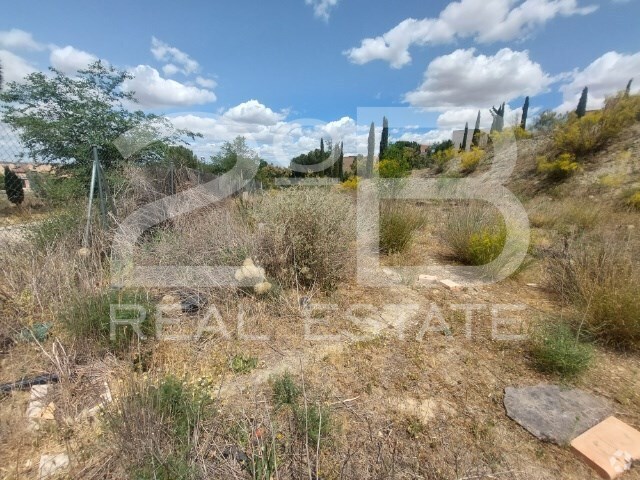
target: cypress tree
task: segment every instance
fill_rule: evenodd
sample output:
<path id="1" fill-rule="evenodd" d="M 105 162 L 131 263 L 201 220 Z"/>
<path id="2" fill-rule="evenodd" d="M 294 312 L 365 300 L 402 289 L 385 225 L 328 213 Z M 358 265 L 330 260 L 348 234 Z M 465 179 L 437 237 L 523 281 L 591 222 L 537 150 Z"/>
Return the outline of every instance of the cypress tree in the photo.
<path id="1" fill-rule="evenodd" d="M 526 130 L 526 123 L 528 114 L 529 104 L 529 96 L 527 96 L 524 103 L 522 112 L 521 127 L 522 130 Z"/>
<path id="2" fill-rule="evenodd" d="M 321 157 L 325 156 L 324 155 L 324 141 L 322 137 L 321 139 L 320 145 L 320 149 Z"/>
<path id="3" fill-rule="evenodd" d="M 385 152 L 388 147 L 388 136 L 389 134 L 388 121 L 386 117 L 383 117 L 383 127 L 381 139 L 380 143 L 379 160 L 383 159 L 383 156 Z"/>
<path id="4" fill-rule="evenodd" d="M 481 135 L 480 128 L 481 115 L 481 111 L 479 109 L 473 133 L 472 142 L 472 146 L 474 146 L 479 147 L 480 135 Z"/>
<path id="5" fill-rule="evenodd" d="M 466 151 L 467 150 L 468 130 L 469 130 L 468 125 L 468 121 L 465 125 L 465 127 L 461 149 L 462 151 Z"/>
<path id="6" fill-rule="evenodd" d="M 340 153 L 338 161 L 338 177 L 341 181 L 344 175 L 343 168 L 344 155 L 343 148 L 343 142 L 341 142 L 340 147 Z"/>
<path id="7" fill-rule="evenodd" d="M 375 146 L 375 125 L 372 121 L 368 138 L 368 149 L 366 167 L 366 175 L 365 173 L 366 178 L 371 178 L 373 173 L 374 154 Z"/>
<path id="8" fill-rule="evenodd" d="M 18 205 L 22 203 L 24 199 L 24 190 L 22 184 L 22 182 L 15 172 L 11 171 L 6 165 L 4 168 L 4 178 L 5 190 L 9 201 L 14 204 Z"/>
<path id="9" fill-rule="evenodd" d="M 583 118 L 586 113 L 588 94 L 588 87 L 584 87 L 579 101 L 577 106 L 576 113 L 578 117 L 579 118 Z"/>
<path id="10" fill-rule="evenodd" d="M 631 87 L 633 80 L 633 78 L 631 78 L 628 82 L 628 83 L 625 90 L 625 95 L 624 95 L 627 99 L 630 95 Z M 1 75 L 1 71 L 0 73 Z"/>

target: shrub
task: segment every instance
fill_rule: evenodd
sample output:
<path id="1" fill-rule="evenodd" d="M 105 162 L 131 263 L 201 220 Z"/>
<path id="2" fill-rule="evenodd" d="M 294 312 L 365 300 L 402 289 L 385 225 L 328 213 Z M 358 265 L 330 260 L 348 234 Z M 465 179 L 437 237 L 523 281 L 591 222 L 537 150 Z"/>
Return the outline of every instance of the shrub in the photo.
<path id="1" fill-rule="evenodd" d="M 380 251 L 384 253 L 398 253 L 404 251 L 410 245 L 415 231 L 424 226 L 424 219 L 419 211 L 399 202 L 385 203 L 381 209 L 380 216 Z"/>
<path id="2" fill-rule="evenodd" d="M 256 357 L 246 356 L 241 354 L 237 354 L 232 357 L 230 363 L 230 367 L 233 372 L 243 374 L 248 373 L 252 370 L 256 368 L 258 364 L 258 360 Z"/>
<path id="3" fill-rule="evenodd" d="M 76 297 L 69 300 L 66 309 L 62 311 L 61 316 L 62 323 L 74 339 L 94 341 L 101 345 L 117 351 L 125 350 L 137 336 L 131 326 L 118 326 L 116 330 L 116 340 L 110 340 L 110 305 L 140 305 L 146 310 L 146 316 L 140 327 L 144 336 L 154 335 L 153 314 L 153 307 L 146 299 L 145 294 L 132 291 L 123 292 L 100 292 Z M 136 318 L 137 310 L 123 309 L 116 309 L 116 318 L 121 319 Z"/>
<path id="4" fill-rule="evenodd" d="M 10 202 L 16 205 L 20 205 L 24 200 L 24 191 L 22 181 L 17 174 L 5 166 L 4 169 L 4 189 L 6 192 L 7 197 Z"/>
<path id="5" fill-rule="evenodd" d="M 537 325 L 531 337 L 531 351 L 537 368 L 544 372 L 557 374 L 563 377 L 574 377 L 586 370 L 589 366 L 593 357 L 593 350 L 590 345 L 580 342 L 577 336 L 566 323 L 551 322 Z"/>
<path id="6" fill-rule="evenodd" d="M 554 161 L 549 161 L 544 157 L 539 157 L 538 162 L 537 171 L 547 176 L 548 179 L 552 181 L 560 181 L 566 179 L 580 169 L 580 165 L 575 160 L 575 155 L 568 153 L 560 154 Z"/>
<path id="7" fill-rule="evenodd" d="M 61 241 L 70 241 L 79 247 L 82 237 L 82 228 L 83 216 L 80 207 L 72 206 L 66 210 L 54 214 L 39 222 L 29 227 L 27 234 L 27 238 L 34 242 L 37 247 L 43 249 L 48 247 Z"/>
<path id="8" fill-rule="evenodd" d="M 382 178 L 402 178 L 408 176 L 410 173 L 410 165 L 405 161 L 394 159 L 384 159 L 378 163 L 377 167 L 379 176 Z"/>
<path id="9" fill-rule="evenodd" d="M 327 440 L 332 429 L 331 413 L 329 409 L 319 405 L 314 404 L 310 404 L 306 406 L 300 406 L 295 409 L 295 418 L 298 431 L 302 433 L 311 445 L 316 445 L 323 440 Z"/>
<path id="10" fill-rule="evenodd" d="M 324 289 L 332 289 L 345 275 L 350 265 L 352 243 L 355 238 L 355 214 L 353 202 L 348 196 L 340 192 L 319 188 L 292 188 L 264 196 L 254 209 L 255 224 L 262 224 L 258 232 L 258 264 L 265 268 L 269 277 L 289 286 L 309 286 L 316 285 Z"/>
<path id="11" fill-rule="evenodd" d="M 448 164 L 456 155 L 456 150 L 452 147 L 448 147 L 450 148 L 438 150 L 430 157 L 435 167 L 437 173 L 443 172 Z"/>
<path id="12" fill-rule="evenodd" d="M 466 173 L 470 173 L 474 171 L 477 167 L 480 161 L 484 158 L 485 152 L 477 147 L 473 147 L 470 151 L 463 152 L 460 156 L 460 168 L 461 172 Z"/>
<path id="13" fill-rule="evenodd" d="M 621 348 L 635 348 L 640 347 L 640 272 L 638 266 L 638 244 L 629 239 L 611 235 L 598 235 L 594 237 L 586 237 L 569 245 L 564 252 L 553 255 L 547 269 L 550 287 L 559 293 L 564 300 L 574 305 L 580 314 L 580 320 L 585 331 L 607 344 Z"/>
<path id="14" fill-rule="evenodd" d="M 192 442 L 199 437 L 195 433 L 200 427 L 202 419 L 211 401 L 205 391 L 194 387 L 190 387 L 184 382 L 172 376 L 166 376 L 155 385 L 147 380 L 131 381 L 125 384 L 123 390 L 108 410 L 105 417 L 108 432 L 114 452 L 119 464 L 126 468 L 131 477 L 138 479 L 188 480 L 200 477 L 195 461 L 196 447 Z"/>
<path id="15" fill-rule="evenodd" d="M 354 175 L 344 181 L 341 185 L 344 188 L 348 190 L 357 190 L 360 178 L 360 177 Z"/>
<path id="16" fill-rule="evenodd" d="M 453 257 L 462 263 L 468 265 L 483 265 L 495 259 L 501 252 L 504 246 L 506 237 L 506 228 L 500 218 L 492 212 L 476 204 L 466 204 L 461 208 L 449 213 L 447 216 L 441 236 L 451 250 Z"/>
<path id="17" fill-rule="evenodd" d="M 640 210 L 640 191 L 636 191 L 636 192 L 629 196 L 627 202 L 629 206 L 637 210 Z"/>
<path id="18" fill-rule="evenodd" d="M 299 388 L 291 374 L 286 372 L 281 375 L 273 378 L 272 383 L 273 398 L 276 406 L 287 405 L 294 405 L 301 393 L 301 389 Z"/>
<path id="19" fill-rule="evenodd" d="M 588 112 L 584 116 L 579 118 L 574 114 L 570 115 L 567 122 L 558 126 L 554 131 L 554 145 L 561 153 L 572 153 L 579 156 L 597 151 L 604 146 L 607 142 L 621 131 L 636 121 L 640 120 L 640 95 L 626 96 L 620 94 L 607 100 L 602 111 Z"/>

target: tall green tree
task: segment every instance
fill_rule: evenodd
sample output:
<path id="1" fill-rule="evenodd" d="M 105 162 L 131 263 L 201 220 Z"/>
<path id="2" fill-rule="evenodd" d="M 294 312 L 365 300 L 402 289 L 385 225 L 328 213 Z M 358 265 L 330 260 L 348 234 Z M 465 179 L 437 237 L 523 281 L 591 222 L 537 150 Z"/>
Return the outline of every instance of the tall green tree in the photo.
<path id="1" fill-rule="evenodd" d="M 380 143 L 379 156 L 380 160 L 384 159 L 384 155 L 388 147 L 389 143 L 389 130 L 388 121 L 385 115 L 383 118 L 383 126 Z"/>
<path id="2" fill-rule="evenodd" d="M 588 87 L 584 87 L 579 101 L 577 106 L 576 113 L 578 117 L 579 118 L 583 118 L 586 113 L 588 97 Z"/>
<path id="3" fill-rule="evenodd" d="M 632 82 L 633 82 L 633 78 L 631 78 L 628 82 L 626 87 L 625 90 L 625 96 L 627 99 L 630 95 Z M 1 85 L 1 81 L 0 83 Z"/>
<path id="4" fill-rule="evenodd" d="M 375 125 L 372 121 L 370 128 L 368 139 L 368 147 L 366 167 L 366 178 L 371 178 L 373 174 L 374 164 L 375 137 Z"/>
<path id="5" fill-rule="evenodd" d="M 320 140 L 320 149 L 321 155 L 324 155 L 325 151 L 324 146 L 324 140 L 322 137 Z"/>
<path id="6" fill-rule="evenodd" d="M 529 107 L 529 100 L 530 102 L 529 96 L 527 96 L 524 103 L 522 113 L 521 125 L 520 126 L 522 130 L 526 130 L 526 125 Z"/>
<path id="7" fill-rule="evenodd" d="M 478 113 L 473 133 L 472 140 L 472 146 L 480 147 L 479 146 L 481 132 L 480 129 L 481 116 L 481 112 L 479 109 Z"/>
<path id="8" fill-rule="evenodd" d="M 14 204 L 19 205 L 24 201 L 24 191 L 21 179 L 17 175 L 14 171 L 10 170 L 6 165 L 4 168 L 4 187 L 9 201 Z"/>
<path id="9" fill-rule="evenodd" d="M 242 175 L 245 180 L 255 175 L 260 163 L 258 155 L 248 146 L 244 137 L 238 136 L 232 142 L 226 141 L 220 148 L 218 152 L 211 157 L 212 165 L 208 168 L 213 174 L 220 175 L 229 172 L 235 167 L 238 175 Z"/>
<path id="10" fill-rule="evenodd" d="M 466 152 L 467 148 L 468 135 L 469 129 L 468 122 L 466 122 L 463 136 L 463 140 L 461 146 L 461 150 Z"/>
<path id="11" fill-rule="evenodd" d="M 51 67 L 51 75 L 40 72 L 29 74 L 22 83 L 10 82 L 0 94 L 2 120 L 15 129 L 31 156 L 45 162 L 77 166 L 89 170 L 92 160 L 90 151 L 91 145 L 99 145 L 102 165 L 107 168 L 116 166 L 123 158 L 113 142 L 128 131 L 134 142 L 140 140 L 140 133 L 153 141 L 135 154 L 133 160 L 144 161 L 157 160 L 161 155 L 157 148 L 181 142 L 185 135 L 194 139 L 195 133 L 171 129 L 167 119 L 140 111 L 129 111 L 128 105 L 135 103 L 134 92 L 124 90 L 125 80 L 132 78 L 130 74 L 97 61 L 71 77 Z"/>

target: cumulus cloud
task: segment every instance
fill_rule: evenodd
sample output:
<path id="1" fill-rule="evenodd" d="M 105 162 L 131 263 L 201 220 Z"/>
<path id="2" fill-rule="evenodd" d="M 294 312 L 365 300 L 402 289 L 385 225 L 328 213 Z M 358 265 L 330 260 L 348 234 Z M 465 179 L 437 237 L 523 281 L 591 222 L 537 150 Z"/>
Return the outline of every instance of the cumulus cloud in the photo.
<path id="1" fill-rule="evenodd" d="M 156 60 L 168 63 L 163 68 L 165 75 L 172 75 L 180 72 L 186 75 L 198 72 L 200 68 L 199 63 L 193 59 L 186 53 L 152 36 L 151 51 Z"/>
<path id="2" fill-rule="evenodd" d="M 435 110 L 442 110 L 454 107 L 486 107 L 498 102 L 509 101 L 520 96 L 537 94 L 546 90 L 554 79 L 544 72 L 541 66 L 529 58 L 528 51 L 514 51 L 508 48 L 501 49 L 494 55 L 475 55 L 475 49 L 459 49 L 450 54 L 435 58 L 426 69 L 423 82 L 417 89 L 406 94 L 404 100 L 414 106 L 426 107 Z"/>
<path id="3" fill-rule="evenodd" d="M 240 104 L 227 110 L 223 115 L 226 118 L 240 123 L 244 123 L 266 125 L 274 125 L 287 115 L 282 113 L 277 113 L 254 99 L 250 100 Z"/>
<path id="4" fill-rule="evenodd" d="M 52 47 L 50 55 L 50 65 L 66 74 L 70 74 L 86 68 L 90 64 L 98 60 L 98 57 L 92 54 L 75 48 L 71 46 L 67 46 L 63 47 Z"/>
<path id="5" fill-rule="evenodd" d="M 21 83 L 24 79 L 24 77 L 32 73 L 36 70 L 27 60 L 7 50 L 0 49 L 0 62 L 3 68 L 4 82 L 16 82 Z"/>
<path id="6" fill-rule="evenodd" d="M 636 79 L 632 85 L 632 89 L 634 93 L 640 92 L 640 52 L 633 54 L 627 54 L 610 51 L 595 60 L 583 70 L 577 70 L 572 73 L 570 82 L 560 87 L 560 90 L 563 94 L 563 103 L 557 110 L 563 112 L 575 109 L 582 90 L 586 85 L 589 89 L 588 104 L 589 109 L 602 108 L 606 96 L 612 95 L 625 88 L 628 81 L 632 78 Z"/>
<path id="7" fill-rule="evenodd" d="M 305 0 L 305 4 L 312 6 L 314 11 L 314 15 L 319 18 L 325 21 L 328 21 L 330 17 L 330 13 L 331 9 L 337 5 L 338 0 Z"/>
<path id="8" fill-rule="evenodd" d="M 381 36 L 362 40 L 361 45 L 344 52 L 352 63 L 364 64 L 374 60 L 385 60 L 394 68 L 400 68 L 412 62 L 409 48 L 413 45 L 429 45 L 450 43 L 459 39 L 473 37 L 477 42 L 486 43 L 514 40 L 524 37 L 554 18 L 559 16 L 586 15 L 596 10 L 597 6 L 580 7 L 577 0 L 495 0 L 461 0 L 447 5 L 437 18 L 406 19 Z"/>
<path id="9" fill-rule="evenodd" d="M 135 92 L 135 96 L 141 105 L 148 108 L 186 106 L 209 103 L 216 101 L 216 95 L 212 91 L 181 83 L 175 80 L 163 78 L 157 70 L 147 65 L 139 65 L 129 71 L 135 78 L 126 80 L 123 86 L 126 90 Z"/>
<path id="10" fill-rule="evenodd" d="M 44 47 L 39 43 L 35 41 L 31 33 L 15 28 L 7 31 L 0 31 L 0 49 L 17 50 L 42 50 Z"/>
<path id="11" fill-rule="evenodd" d="M 217 82 L 215 80 L 206 78 L 199 76 L 197 76 L 195 82 L 200 86 L 204 88 L 208 88 L 211 89 L 216 87 L 217 86 Z"/>

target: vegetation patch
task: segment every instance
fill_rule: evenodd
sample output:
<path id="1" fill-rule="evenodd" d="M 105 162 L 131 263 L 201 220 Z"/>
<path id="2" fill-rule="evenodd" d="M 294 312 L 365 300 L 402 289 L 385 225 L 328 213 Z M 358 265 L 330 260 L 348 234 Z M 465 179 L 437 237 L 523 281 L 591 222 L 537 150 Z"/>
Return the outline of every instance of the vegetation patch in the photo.
<path id="1" fill-rule="evenodd" d="M 591 364 L 593 357 L 593 348 L 588 344 L 581 342 L 576 334 L 569 325 L 563 322 L 547 322 L 536 325 L 531 337 L 531 351 L 537 368 L 543 372 L 556 374 L 562 377 L 574 377 L 585 371 Z"/>

